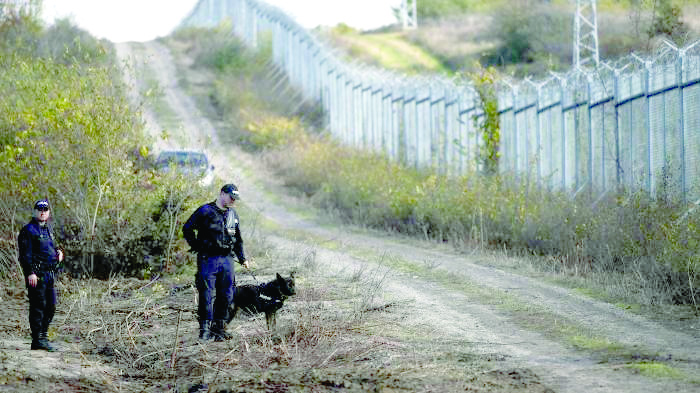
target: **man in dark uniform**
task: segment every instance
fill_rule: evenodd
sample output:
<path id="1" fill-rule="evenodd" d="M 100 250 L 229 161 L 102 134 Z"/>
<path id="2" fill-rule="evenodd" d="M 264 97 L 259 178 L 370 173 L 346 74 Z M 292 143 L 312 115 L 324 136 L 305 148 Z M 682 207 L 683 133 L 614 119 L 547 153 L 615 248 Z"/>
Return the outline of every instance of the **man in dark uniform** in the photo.
<path id="1" fill-rule="evenodd" d="M 18 236 L 19 258 L 27 286 L 29 303 L 29 318 L 32 341 L 31 346 L 32 350 L 38 349 L 50 351 L 55 349 L 49 344 L 47 335 L 48 327 L 54 317 L 57 298 L 54 282 L 59 263 L 63 261 L 63 252 L 58 249 L 49 223 L 50 209 L 48 200 L 43 199 L 35 202 L 32 220 L 22 228 Z"/>
<path id="2" fill-rule="evenodd" d="M 199 294 L 198 314 L 200 326 L 199 337 L 203 340 L 213 339 L 220 341 L 231 338 L 230 334 L 225 331 L 229 305 L 233 302 L 235 287 L 234 261 L 233 253 L 244 267 L 248 267 L 243 248 L 238 216 L 233 206 L 239 195 L 237 187 L 232 184 L 226 184 L 222 188 L 215 201 L 203 205 L 194 212 L 183 226 L 184 237 L 193 251 L 197 253 L 198 270 L 196 276 L 196 283 Z"/>

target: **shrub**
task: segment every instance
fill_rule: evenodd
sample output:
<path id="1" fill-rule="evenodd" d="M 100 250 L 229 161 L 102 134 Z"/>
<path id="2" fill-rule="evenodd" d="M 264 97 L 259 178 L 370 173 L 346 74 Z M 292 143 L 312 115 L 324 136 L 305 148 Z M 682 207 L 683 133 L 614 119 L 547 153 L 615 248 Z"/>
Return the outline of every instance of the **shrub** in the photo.
<path id="1" fill-rule="evenodd" d="M 649 37 L 654 37 L 657 35 L 664 35 L 668 37 L 679 44 L 681 44 L 689 30 L 682 20 L 682 13 L 681 9 L 678 5 L 672 4 L 670 0 L 660 0 L 658 6 L 658 11 L 655 6 L 654 13 L 654 17 L 651 25 L 648 31 Z"/>
<path id="2" fill-rule="evenodd" d="M 58 240 L 67 252 L 66 265 L 71 271 L 105 276 L 111 273 L 142 274 L 150 263 L 146 255 L 159 254 L 168 246 L 163 223 L 153 219 L 153 213 L 159 206 L 176 180 L 159 178 L 142 165 L 148 142 L 139 114 L 130 107 L 125 88 L 120 82 L 120 71 L 108 63 L 112 55 L 105 53 L 106 47 L 62 21 L 45 34 L 29 16 L 0 25 L 1 56 L 0 61 L 0 109 L 4 115 L 0 119 L 0 173 L 4 181 L 0 186 L 2 241 L 14 244 L 19 228 L 30 218 L 33 201 L 46 197 L 52 202 Z M 25 42 L 43 42 L 47 45 L 13 46 Z M 77 34 L 74 40 L 70 41 L 71 34 Z M 12 268 L 5 263 L 1 268 Z"/>
<path id="3" fill-rule="evenodd" d="M 255 147 L 261 149 L 275 148 L 289 145 L 300 138 L 306 136 L 303 132 L 298 118 L 289 118 L 270 114 L 265 116 L 260 116 L 249 121 L 244 128 L 247 133 L 246 137 L 244 138 L 246 145 Z"/>
<path id="4" fill-rule="evenodd" d="M 516 2 L 507 7 L 499 8 L 494 14 L 494 18 L 491 27 L 491 35 L 498 40 L 499 44 L 497 48 L 484 56 L 482 61 L 485 66 L 499 66 L 518 65 L 521 69 L 527 64 L 554 56 L 554 64 L 570 64 L 571 58 L 571 15 L 550 5 L 536 4 L 529 2 Z"/>

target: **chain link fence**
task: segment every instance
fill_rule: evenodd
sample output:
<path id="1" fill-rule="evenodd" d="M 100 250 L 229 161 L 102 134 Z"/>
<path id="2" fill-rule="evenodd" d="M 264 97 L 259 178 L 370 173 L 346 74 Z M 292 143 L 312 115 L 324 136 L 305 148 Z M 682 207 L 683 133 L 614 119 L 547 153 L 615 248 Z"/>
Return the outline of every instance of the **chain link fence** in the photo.
<path id="1" fill-rule="evenodd" d="M 669 198 L 675 201 L 700 201 L 700 56 L 697 42 L 679 49 L 666 41 L 660 51 L 647 60 L 634 55 L 614 64 L 602 64 L 593 71 L 573 70 L 566 74 L 554 74 L 543 80 L 504 81 L 500 86 L 498 97 L 501 133 L 499 170 L 551 189 L 588 194 L 596 198 L 611 192 L 643 190 L 658 198 Z M 395 160 L 414 167 L 430 167 L 445 175 L 458 175 L 480 169 L 480 122 L 483 117 L 478 95 L 470 82 L 438 76 L 408 76 L 342 60 L 337 52 L 277 8 L 256 0 L 200 0 L 181 25 L 212 27 L 227 19 L 231 21 L 234 33 L 249 46 L 256 47 L 262 33 L 270 34 L 274 64 L 284 72 L 306 101 L 321 105 L 328 130 L 343 143 L 383 153 Z"/>

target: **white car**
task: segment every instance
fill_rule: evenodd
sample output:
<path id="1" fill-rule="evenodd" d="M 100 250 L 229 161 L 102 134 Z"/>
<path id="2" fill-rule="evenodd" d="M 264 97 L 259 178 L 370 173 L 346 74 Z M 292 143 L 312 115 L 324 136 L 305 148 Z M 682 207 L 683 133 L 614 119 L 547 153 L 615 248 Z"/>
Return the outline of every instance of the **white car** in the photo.
<path id="1" fill-rule="evenodd" d="M 213 175 L 214 166 L 210 164 L 206 154 L 197 151 L 177 150 L 166 150 L 159 153 L 155 162 L 155 167 L 162 172 L 166 173 L 173 168 L 183 175 L 190 176 L 197 178 L 201 186 L 208 186 L 213 182 L 214 174 Z"/>

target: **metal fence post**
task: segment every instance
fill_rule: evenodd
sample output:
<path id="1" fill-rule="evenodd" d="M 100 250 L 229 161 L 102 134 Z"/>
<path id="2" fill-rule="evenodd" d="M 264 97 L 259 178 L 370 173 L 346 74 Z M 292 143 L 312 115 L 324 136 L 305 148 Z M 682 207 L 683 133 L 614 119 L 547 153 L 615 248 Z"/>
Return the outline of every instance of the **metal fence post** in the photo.
<path id="1" fill-rule="evenodd" d="M 655 195 L 654 178 L 652 167 L 653 145 L 652 141 L 651 122 L 650 101 L 651 103 L 650 90 L 650 63 L 645 60 L 645 82 L 644 86 L 645 90 L 644 95 L 646 111 L 647 152 L 646 163 L 647 167 L 646 176 L 647 176 L 646 183 L 646 191 L 653 196 Z"/>
<path id="2" fill-rule="evenodd" d="M 680 156 L 681 154 L 680 165 L 681 197 L 683 204 L 687 203 L 686 168 L 686 157 L 685 134 L 685 113 L 684 90 L 685 83 L 684 79 L 685 57 L 686 51 L 681 49 L 679 55 L 677 62 L 677 75 L 678 91 L 680 112 L 679 116 L 680 140 Z"/>
<path id="3" fill-rule="evenodd" d="M 588 144 L 588 162 L 587 169 L 588 175 L 586 181 L 588 185 L 589 193 L 592 193 L 593 179 L 592 181 L 593 171 L 593 162 L 594 158 L 593 153 L 593 135 L 592 112 L 593 99 L 592 92 L 592 78 L 589 72 L 586 74 L 587 92 L 587 105 L 586 105 L 588 124 L 587 134 Z"/>

